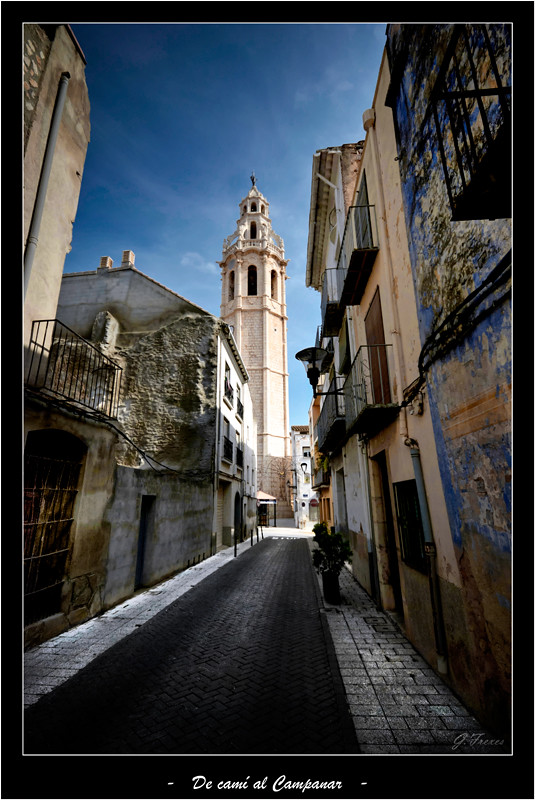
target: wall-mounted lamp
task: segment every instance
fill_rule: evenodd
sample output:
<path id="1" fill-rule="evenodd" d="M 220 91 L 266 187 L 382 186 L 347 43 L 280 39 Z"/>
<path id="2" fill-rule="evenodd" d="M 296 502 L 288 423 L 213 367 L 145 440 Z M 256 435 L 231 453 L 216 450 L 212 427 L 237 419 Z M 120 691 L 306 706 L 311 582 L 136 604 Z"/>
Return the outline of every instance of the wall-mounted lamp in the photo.
<path id="1" fill-rule="evenodd" d="M 327 392 L 317 392 L 316 389 L 321 371 L 321 365 L 323 360 L 327 354 L 326 350 L 316 347 L 310 347 L 298 352 L 294 357 L 303 363 L 309 381 L 313 389 L 313 397 L 336 394 L 343 394 L 343 389 L 329 391 Z"/>
<path id="2" fill-rule="evenodd" d="M 304 474 L 306 475 L 308 465 L 305 462 L 300 464 L 301 468 Z"/>

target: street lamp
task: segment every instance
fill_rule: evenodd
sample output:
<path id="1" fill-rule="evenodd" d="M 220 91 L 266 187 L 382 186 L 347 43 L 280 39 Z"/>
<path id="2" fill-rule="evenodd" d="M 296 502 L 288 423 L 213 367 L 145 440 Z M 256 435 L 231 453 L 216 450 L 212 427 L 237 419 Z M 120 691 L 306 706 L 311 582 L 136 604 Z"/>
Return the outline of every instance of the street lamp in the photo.
<path id="1" fill-rule="evenodd" d="M 308 466 L 306 462 L 300 464 L 301 468 L 304 474 L 306 475 L 307 470 L 307 466 Z"/>
<path id="2" fill-rule="evenodd" d="M 313 389 L 313 397 L 336 394 L 343 394 L 343 389 L 334 390 L 326 392 L 317 392 L 316 389 L 320 375 L 322 371 L 321 366 L 323 360 L 327 354 L 326 350 L 316 347 L 310 347 L 300 351 L 295 355 L 296 359 L 303 363 L 309 381 Z"/>

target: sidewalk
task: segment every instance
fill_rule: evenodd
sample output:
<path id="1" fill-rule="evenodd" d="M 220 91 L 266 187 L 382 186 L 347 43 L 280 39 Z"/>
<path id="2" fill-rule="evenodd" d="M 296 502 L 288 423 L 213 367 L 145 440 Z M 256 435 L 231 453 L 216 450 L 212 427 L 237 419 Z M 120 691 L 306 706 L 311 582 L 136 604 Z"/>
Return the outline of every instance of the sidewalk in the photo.
<path id="1" fill-rule="evenodd" d="M 503 746 L 497 744 L 416 651 L 388 615 L 378 610 L 347 569 L 341 575 L 342 605 L 334 606 L 324 602 L 320 612 L 325 615 L 334 645 L 349 708 L 362 753 L 384 754 L 389 753 L 494 754 L 507 753 Z M 100 654 L 134 631 L 212 573 L 235 558 L 233 546 L 163 582 L 130 598 L 107 612 L 42 644 L 25 654 L 25 707 L 29 706 L 75 674 Z M 263 529 L 263 537 L 307 537 L 312 548 L 312 533 L 278 526 Z M 238 557 L 251 548 L 251 539 L 237 546 Z"/>
<path id="2" fill-rule="evenodd" d="M 342 604 L 336 607 L 323 601 L 361 752 L 377 754 L 510 754 L 509 750 L 482 726 L 419 654 L 387 614 L 379 610 L 348 569 L 344 569 L 340 577 Z"/>

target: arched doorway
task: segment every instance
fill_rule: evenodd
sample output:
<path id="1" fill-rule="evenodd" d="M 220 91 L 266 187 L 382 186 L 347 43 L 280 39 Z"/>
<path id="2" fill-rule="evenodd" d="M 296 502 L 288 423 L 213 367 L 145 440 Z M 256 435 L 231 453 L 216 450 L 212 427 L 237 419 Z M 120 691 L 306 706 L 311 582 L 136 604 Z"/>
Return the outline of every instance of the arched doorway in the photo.
<path id="1" fill-rule="evenodd" d="M 24 495 L 25 499 L 24 528 L 24 616 L 26 625 L 57 613 L 61 610 L 61 598 L 71 546 L 71 530 L 81 468 L 87 448 L 83 442 L 73 435 L 61 430 L 48 429 L 29 432 L 26 441 L 24 464 Z"/>

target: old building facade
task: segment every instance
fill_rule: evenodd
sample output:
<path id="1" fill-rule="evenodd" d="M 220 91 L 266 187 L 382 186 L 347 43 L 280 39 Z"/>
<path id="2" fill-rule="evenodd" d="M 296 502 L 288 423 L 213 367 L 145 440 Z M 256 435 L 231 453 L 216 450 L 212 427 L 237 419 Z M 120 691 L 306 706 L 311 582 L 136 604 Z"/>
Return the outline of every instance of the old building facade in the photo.
<path id="1" fill-rule="evenodd" d="M 310 530 L 319 519 L 319 500 L 312 486 L 313 480 L 313 468 L 314 464 L 309 425 L 292 425 L 290 433 L 291 437 L 292 459 L 292 487 L 295 528 Z"/>
<path id="2" fill-rule="evenodd" d="M 57 311 L 68 327 L 112 357 L 122 370 L 122 381 L 117 413 L 116 483 L 106 511 L 105 522 L 109 529 L 109 550 L 103 602 L 107 608 L 135 591 L 203 559 L 249 534 L 254 526 L 256 465 L 255 460 L 255 430 L 247 374 L 230 329 L 224 322 L 156 282 L 135 267 L 133 251 L 124 251 L 120 266 L 116 267 L 108 256 L 95 271 L 65 274 Z"/>
<path id="3" fill-rule="evenodd" d="M 231 327 L 250 378 L 250 388 L 257 428 L 258 487 L 264 492 L 277 498 L 278 517 L 293 517 L 286 486 L 289 475 L 290 446 L 288 390 L 287 343 L 287 319 L 285 286 L 287 261 L 285 257 L 283 240 L 273 231 L 269 213 L 269 203 L 256 186 L 256 180 L 253 174 L 251 189 L 239 204 L 240 214 L 235 232 L 223 242 L 223 257 L 220 262 L 222 283 L 221 318 Z"/>
<path id="4" fill-rule="evenodd" d="M 511 615 L 511 445 L 510 441 L 511 355 L 511 26 L 507 24 L 387 26 L 387 49 L 392 77 L 387 99 L 395 122 L 404 207 L 422 346 L 419 362 L 421 381 L 426 381 L 455 558 L 460 580 L 457 607 L 462 607 L 456 635 L 450 643 L 450 659 L 455 660 L 457 685 L 488 723 L 504 730 L 510 719 Z"/>
<path id="5" fill-rule="evenodd" d="M 307 367 L 317 368 L 316 435 L 318 451 L 329 459 L 335 528 L 347 532 L 353 548 L 353 573 L 381 607 L 394 615 L 416 647 L 489 727 L 508 736 L 510 645 L 509 632 L 508 452 L 509 332 L 507 296 L 508 280 L 509 222 L 501 202 L 490 212 L 485 190 L 478 222 L 467 221 L 467 205 L 449 206 L 435 120 L 429 109 L 437 90 L 430 58 L 440 55 L 442 85 L 451 83 L 448 65 L 456 46 L 478 42 L 478 72 L 486 87 L 507 84 L 508 72 L 504 32 L 466 34 L 448 26 L 414 32 L 412 25 L 389 28 L 389 58 L 384 54 L 372 107 L 363 113 L 365 142 L 318 151 L 314 158 L 306 284 L 322 291 L 322 323 Z M 492 113 L 494 137 L 507 114 Z M 353 182 L 353 193 L 348 203 L 342 189 Z M 487 48 L 497 52 L 493 66 Z M 493 222 L 483 215 L 497 214 Z"/>

